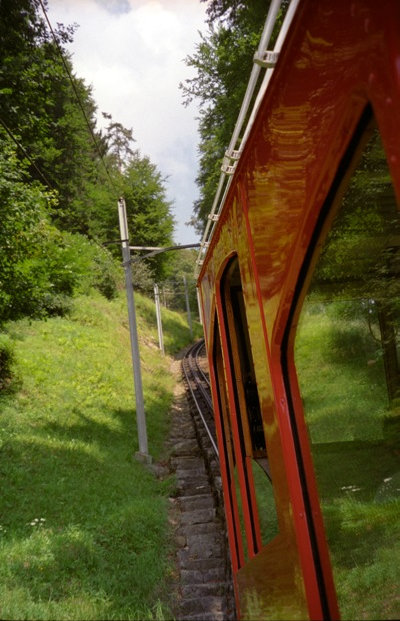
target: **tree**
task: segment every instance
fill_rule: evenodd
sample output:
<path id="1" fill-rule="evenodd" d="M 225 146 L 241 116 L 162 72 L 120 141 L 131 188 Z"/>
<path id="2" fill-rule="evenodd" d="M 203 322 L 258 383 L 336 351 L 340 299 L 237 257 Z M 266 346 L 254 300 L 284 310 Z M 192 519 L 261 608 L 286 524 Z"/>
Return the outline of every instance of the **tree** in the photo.
<path id="1" fill-rule="evenodd" d="M 109 159 L 112 165 L 121 173 L 123 173 L 127 165 L 127 163 L 135 154 L 133 147 L 135 140 L 133 136 L 133 130 L 124 127 L 121 123 L 113 122 L 110 114 L 102 112 L 103 117 L 110 119 L 110 120 L 105 137 Z"/>
<path id="2" fill-rule="evenodd" d="M 206 223 L 213 201 L 220 175 L 220 168 L 225 151 L 230 141 L 252 68 L 252 60 L 260 38 L 269 4 L 262 0 L 256 0 L 249 2 L 238 0 L 213 0 L 207 7 L 208 23 L 208 33 L 202 36 L 194 55 L 186 57 L 186 64 L 196 70 L 197 75 L 180 85 L 186 105 L 196 99 L 200 103 L 199 122 L 200 144 L 200 168 L 196 181 L 200 191 L 200 198 L 194 203 L 194 214 L 191 223 L 200 234 Z"/>
<path id="3" fill-rule="evenodd" d="M 70 295 L 75 290 L 76 280 L 82 273 L 82 266 L 90 263 L 90 256 L 101 266 L 108 261 L 98 253 L 95 258 L 93 248 L 79 234 L 101 242 L 116 242 L 119 236 L 117 201 L 120 195 L 126 194 L 130 226 L 138 245 L 171 245 L 173 226 L 171 207 L 166 198 L 165 181 L 155 166 L 135 149 L 133 131 L 105 115 L 110 122 L 105 132 L 96 130 L 96 107 L 90 88 L 74 74 L 73 65 L 64 45 L 72 40 L 74 28 L 61 25 L 48 31 L 40 0 L 1 0 L 0 5 L 0 42 L 2 53 L 0 69 L 0 123 L 14 142 L 12 148 L 4 133 L 0 138 L 5 145 L 2 182 L 4 222 L 2 242 L 5 250 L 0 275 L 8 280 L 4 290 L 14 301 L 7 313 L 39 313 L 39 306 L 45 307 L 44 291 L 51 297 L 57 291 Z M 167 268 L 169 258 L 161 256 L 149 262 L 153 272 L 160 277 Z M 21 283 L 21 297 L 25 293 L 25 301 L 20 300 L 17 312 L 16 297 L 10 294 L 11 282 Z M 13 217 L 19 237 L 13 238 L 11 222 Z M 108 246 L 120 257 L 118 244 Z M 37 298 L 34 290 L 34 278 L 38 279 Z M 80 246 L 82 261 L 77 260 Z"/>
<path id="4" fill-rule="evenodd" d="M 0 70 L 0 118 L 13 134 L 17 135 L 34 160 L 51 160 L 57 152 L 49 131 L 50 120 L 49 116 L 57 105 L 53 96 L 63 77 L 57 54 L 38 9 L 39 3 L 35 0 L 3 0 L 0 5 L 0 42 L 2 53 L 2 62 Z M 59 39 L 69 40 L 71 34 L 61 29 Z M 34 177 L 38 173 L 34 168 L 30 171 Z"/>
<path id="5" fill-rule="evenodd" d="M 3 0 L 0 6 L 0 43 L 2 51 L 2 64 L 0 70 L 0 121 L 20 142 L 30 157 L 30 174 L 33 179 L 37 179 L 58 191 L 59 197 L 57 208 L 53 213 L 53 221 L 60 227 L 66 230 L 88 233 L 89 227 L 87 216 L 86 192 L 87 186 L 96 176 L 97 161 L 100 156 L 98 150 L 106 151 L 106 146 L 99 132 L 95 130 L 96 122 L 95 117 L 96 107 L 89 88 L 79 79 L 74 76 L 72 64 L 65 49 L 65 44 L 72 40 L 74 28 L 59 25 L 53 34 L 48 32 L 38 0 Z M 19 156 L 22 160 L 26 154 L 20 152 Z M 97 149 L 92 137 L 97 140 Z"/>
<path id="6" fill-rule="evenodd" d="M 90 235 L 92 213 L 88 199 L 91 186 L 99 181 L 99 170 L 102 166 L 101 158 L 107 154 L 107 146 L 104 138 L 96 129 L 96 122 L 95 118 L 96 108 L 90 90 L 83 81 L 74 77 L 74 87 L 69 80 L 64 79 L 54 94 L 55 105 L 54 114 L 50 116 L 51 127 L 49 133 L 55 149 L 54 159 L 41 162 L 44 170 L 56 180 L 59 197 L 59 205 L 53 216 L 53 220 L 61 229 Z M 109 179 L 103 175 L 102 179 L 106 183 L 110 183 Z M 86 112 L 84 117 L 82 108 Z"/>
<path id="7" fill-rule="evenodd" d="M 44 264 L 49 259 L 45 250 L 45 241 L 55 232 L 49 223 L 48 210 L 49 203 L 54 202 L 54 197 L 45 190 L 38 182 L 30 183 L 16 156 L 15 149 L 4 132 L 0 132 L 0 282 L 0 321 L 25 315 L 41 315 L 50 300 L 51 293 L 59 293 Z"/>
<path id="8" fill-rule="evenodd" d="M 123 187 L 123 193 L 126 202 L 128 223 L 132 245 L 161 247 L 173 245 L 172 237 L 174 225 L 174 221 L 171 211 L 171 205 L 166 197 L 165 180 L 157 168 L 146 156 L 141 156 L 137 150 L 127 165 L 122 179 Z M 170 260 L 168 253 L 162 253 L 148 260 L 156 279 L 160 280 L 167 271 Z"/>
<path id="9" fill-rule="evenodd" d="M 188 292 L 189 302 L 191 311 L 194 316 L 198 317 L 198 307 L 196 287 L 196 280 L 194 276 L 196 262 L 198 251 L 193 249 L 185 249 L 171 252 L 171 273 L 167 279 L 159 283 L 166 302 L 167 306 L 171 308 L 186 312 L 186 301 L 184 283 L 185 278 Z"/>
<path id="10" fill-rule="evenodd" d="M 50 212 L 57 204 L 56 196 L 37 181 L 31 182 L 26 168 L 17 158 L 14 145 L 6 134 L 0 129 L 0 322 L 27 315 L 33 317 L 65 312 L 69 307 L 68 299 L 77 291 L 88 291 L 92 286 L 108 297 L 115 295 L 118 278 L 115 263 L 108 252 L 82 235 L 60 231 L 51 223 Z"/>

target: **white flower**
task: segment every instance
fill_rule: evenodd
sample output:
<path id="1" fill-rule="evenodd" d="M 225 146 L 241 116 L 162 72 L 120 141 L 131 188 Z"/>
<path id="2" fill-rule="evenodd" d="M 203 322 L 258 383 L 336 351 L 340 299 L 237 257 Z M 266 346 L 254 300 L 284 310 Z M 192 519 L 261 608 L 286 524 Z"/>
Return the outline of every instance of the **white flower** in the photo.
<path id="1" fill-rule="evenodd" d="M 44 518 L 34 518 L 30 523 L 30 524 L 32 527 L 37 526 L 43 526 L 46 521 L 46 519 Z"/>

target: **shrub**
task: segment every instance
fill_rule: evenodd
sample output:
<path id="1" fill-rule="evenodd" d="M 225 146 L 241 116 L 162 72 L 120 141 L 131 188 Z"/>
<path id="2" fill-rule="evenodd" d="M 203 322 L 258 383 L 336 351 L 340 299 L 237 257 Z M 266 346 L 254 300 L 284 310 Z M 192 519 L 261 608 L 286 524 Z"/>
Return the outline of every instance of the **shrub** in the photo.
<path id="1" fill-rule="evenodd" d="M 3 390 L 9 386 L 11 382 L 12 376 L 12 367 L 14 360 L 14 351 L 13 344 L 9 336 L 3 333 L 0 333 L 0 390 Z"/>
<path id="2" fill-rule="evenodd" d="M 78 234 L 63 233 L 64 242 L 64 254 L 75 277 L 75 281 L 73 289 L 73 293 L 89 293 L 90 289 L 95 288 L 108 299 L 113 299 L 121 285 L 122 277 L 122 271 L 119 267 L 118 263 L 107 250 L 95 242 L 86 238 L 85 236 Z"/>
<path id="3" fill-rule="evenodd" d="M 56 195 L 48 191 L 37 182 L 31 182 L 23 164 L 17 159 L 14 147 L 0 129 L 0 283 L 0 323 L 10 319 L 17 319 L 24 316 L 41 317 L 51 314 L 64 314 L 69 308 L 68 299 L 76 293 L 95 287 L 110 299 L 117 291 L 119 273 L 118 268 L 108 252 L 82 235 L 62 232 L 51 223 L 51 211 L 57 203 Z"/>
<path id="4" fill-rule="evenodd" d="M 98 246 L 94 248 L 94 251 L 92 267 L 92 286 L 99 290 L 107 299 L 111 299 L 115 298 L 118 291 L 122 285 L 122 269 L 117 262 L 108 251 Z"/>
<path id="5" fill-rule="evenodd" d="M 143 261 L 140 261 L 132 263 L 132 280 L 134 288 L 146 294 L 152 293 L 153 291 L 154 278 L 151 269 L 148 264 Z"/>

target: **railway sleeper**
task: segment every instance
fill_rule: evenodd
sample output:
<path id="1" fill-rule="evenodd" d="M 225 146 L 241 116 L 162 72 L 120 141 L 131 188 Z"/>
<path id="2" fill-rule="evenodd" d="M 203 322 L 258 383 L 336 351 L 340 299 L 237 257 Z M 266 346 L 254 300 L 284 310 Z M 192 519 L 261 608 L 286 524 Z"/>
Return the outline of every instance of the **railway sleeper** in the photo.
<path id="1" fill-rule="evenodd" d="M 207 438 L 200 437 L 199 430 L 200 421 L 194 420 L 193 413 L 189 411 L 189 400 L 183 396 L 175 406 L 170 439 L 170 469 L 174 471 L 176 476 L 176 489 L 174 497 L 170 497 L 171 509 L 170 523 L 173 527 L 177 552 L 176 556 L 178 583 L 176 587 L 176 600 L 173 612 L 177 621 L 232 621 L 235 616 L 225 523 L 219 497 L 214 488 L 214 481 L 218 479 L 218 463 L 212 467 L 212 456 L 207 446 Z"/>
<path id="2" fill-rule="evenodd" d="M 192 598 L 181 610 L 182 618 L 189 620 L 194 619 L 233 620 L 235 615 L 232 576 L 223 503 L 221 478 L 218 458 L 212 446 L 200 415 L 193 403 L 190 391 L 187 389 L 187 397 L 191 407 L 191 419 L 199 450 L 202 457 L 203 467 L 197 468 L 198 452 L 191 454 L 192 459 L 187 461 L 188 469 L 186 473 L 177 470 L 178 484 L 186 486 L 181 492 L 191 494 L 179 496 L 177 500 L 182 509 L 188 510 L 184 515 L 181 525 L 177 532 L 183 547 L 179 552 L 179 560 L 181 568 L 181 593 L 184 600 L 192 594 Z M 212 592 L 225 602 L 220 610 L 215 602 L 206 610 L 203 598 L 212 597 Z M 209 500 L 205 500 L 204 490 L 206 486 L 204 476 L 207 478 Z M 213 421 L 212 411 L 204 414 Z M 207 543 L 203 540 L 206 532 L 208 536 Z M 196 606 L 198 601 L 197 613 L 193 612 Z M 197 593 L 201 601 L 196 598 Z"/>

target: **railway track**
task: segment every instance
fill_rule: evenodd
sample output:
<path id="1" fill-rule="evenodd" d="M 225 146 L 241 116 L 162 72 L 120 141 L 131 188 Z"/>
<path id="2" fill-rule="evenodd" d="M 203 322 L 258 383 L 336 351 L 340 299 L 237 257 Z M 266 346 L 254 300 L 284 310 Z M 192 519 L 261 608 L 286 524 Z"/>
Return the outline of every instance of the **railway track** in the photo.
<path id="1" fill-rule="evenodd" d="M 182 362 L 182 367 L 188 389 L 192 400 L 202 424 L 200 430 L 206 433 L 216 458 L 218 459 L 218 452 L 213 413 L 210 384 L 208 376 L 203 370 L 203 366 L 200 360 L 205 354 L 205 346 L 203 340 L 195 344 L 187 353 Z"/>
<path id="2" fill-rule="evenodd" d="M 235 617 L 229 554 L 222 500 L 221 481 L 208 375 L 205 370 L 204 343 L 200 341 L 188 351 L 182 360 L 182 372 L 186 386 L 186 405 L 174 423 L 175 446 L 172 464 L 177 480 L 177 496 L 175 500 L 177 513 L 176 532 L 178 545 L 177 562 L 179 575 L 179 600 L 175 616 L 178 621 L 232 621 Z"/>

